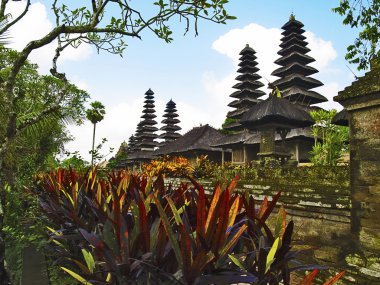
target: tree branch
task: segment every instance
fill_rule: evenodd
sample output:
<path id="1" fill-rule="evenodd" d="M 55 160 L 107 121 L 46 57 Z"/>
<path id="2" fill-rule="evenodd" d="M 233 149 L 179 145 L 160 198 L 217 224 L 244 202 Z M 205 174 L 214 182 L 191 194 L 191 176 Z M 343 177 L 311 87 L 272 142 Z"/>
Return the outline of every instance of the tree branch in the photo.
<path id="1" fill-rule="evenodd" d="M 1 0 L 0 11 L 0 19 L 3 19 L 5 16 L 5 12 L 6 6 L 8 2 L 8 0 Z"/>
<path id="2" fill-rule="evenodd" d="M 45 109 L 40 113 L 32 118 L 26 120 L 17 126 L 16 131 L 16 135 L 23 130 L 28 127 L 39 122 L 40 121 L 48 115 L 53 113 L 57 111 L 61 108 L 59 104 L 55 104 L 57 105 L 53 105 Z"/>
<path id="3" fill-rule="evenodd" d="M 0 30 L 0 34 L 2 34 L 15 24 L 25 16 L 28 11 L 32 1 L 28 0 L 25 8 L 23 12 L 14 20 L 10 22 L 6 25 Z M 5 13 L 5 11 L 0 11 L 0 16 L 2 12 Z M 4 17 L 6 16 L 2 16 L 0 17 Z M 3 6 L 3 1 L 2 4 Z M 3 8 L 2 6 L 1 9 Z"/>

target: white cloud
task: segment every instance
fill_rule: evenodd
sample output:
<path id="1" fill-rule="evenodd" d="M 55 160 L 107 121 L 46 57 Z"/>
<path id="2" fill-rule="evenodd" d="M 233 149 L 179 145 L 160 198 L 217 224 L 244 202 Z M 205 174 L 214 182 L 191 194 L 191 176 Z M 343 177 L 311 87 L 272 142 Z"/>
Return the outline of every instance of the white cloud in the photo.
<path id="1" fill-rule="evenodd" d="M 235 90 L 231 87 L 234 85 L 235 81 L 236 73 L 231 73 L 226 76 L 222 78 L 217 78 L 213 72 L 205 72 L 202 77 L 202 82 L 205 89 L 208 95 L 205 101 L 205 105 L 209 106 L 209 112 L 214 115 L 209 115 L 209 123 L 213 126 L 220 127 L 224 121 L 226 115 L 230 108 L 227 105 L 232 101 L 229 95 Z"/>
<path id="2" fill-rule="evenodd" d="M 200 108 L 197 108 L 184 102 L 176 102 L 180 121 L 179 126 L 182 128 L 181 133 L 183 134 L 187 132 L 193 128 L 198 126 L 208 124 L 214 127 L 219 128 L 218 122 L 215 118 L 214 113 L 201 110 Z"/>
<path id="3" fill-rule="evenodd" d="M 256 52 L 259 71 L 258 74 L 262 76 L 261 82 L 267 85 L 266 79 L 272 82 L 278 78 L 269 75 L 276 69 L 280 67 L 273 62 L 280 57 L 277 53 L 280 48 L 281 30 L 276 28 L 267 28 L 258 24 L 252 23 L 240 29 L 233 29 L 218 38 L 212 45 L 213 49 L 226 56 L 232 60 L 235 68 L 222 78 L 217 78 L 212 71 L 205 72 L 203 82 L 205 90 L 214 100 L 219 96 L 217 103 L 219 110 L 225 110 L 224 115 L 228 110 L 227 104 L 233 99 L 228 96 L 233 92 L 231 88 L 235 83 L 234 79 L 237 75 L 236 71 L 240 52 L 248 43 Z M 333 46 L 332 42 L 320 38 L 310 31 L 306 31 L 305 35 L 309 44 L 308 46 L 312 51 L 308 54 L 316 59 L 312 65 L 320 71 L 318 77 L 332 78 L 330 82 L 325 82 L 324 86 L 315 90 L 328 98 L 329 102 L 320 105 L 327 109 L 334 108 L 341 109 L 341 105 L 331 100 L 341 89 L 340 85 L 333 78 L 332 73 L 338 74 L 342 74 L 342 70 L 335 70 L 330 67 L 330 63 L 336 58 L 337 53 Z M 268 89 L 264 87 L 260 89 L 268 94 Z"/>
<path id="4" fill-rule="evenodd" d="M 10 38 L 11 36 L 9 47 L 13 48 L 20 51 L 31 41 L 40 39 L 52 30 L 53 24 L 48 17 L 46 6 L 40 2 L 36 2 L 31 5 L 26 15 L 10 29 Z M 47 74 L 51 67 L 51 63 L 56 46 L 56 41 L 52 42 L 52 43 L 32 52 L 29 58 L 30 61 L 38 64 L 41 72 Z M 76 61 L 88 58 L 92 53 L 92 47 L 86 44 L 82 44 L 77 49 L 70 47 L 64 50 L 59 60 L 61 64 L 67 61 Z M 25 0 L 21 1 L 10 1 L 7 5 L 6 13 L 11 14 L 13 19 L 17 18 L 17 16 L 21 14 L 26 4 Z"/>
<path id="5" fill-rule="evenodd" d="M 271 73 L 277 66 L 273 63 L 278 57 L 277 52 L 279 48 L 281 33 L 280 29 L 272 28 L 267 28 L 258 24 L 252 23 L 240 29 L 232 29 L 224 35 L 220 37 L 213 43 L 212 48 L 220 53 L 225 55 L 232 59 L 236 68 L 239 61 L 239 53 L 247 43 L 256 51 L 258 66 L 260 69 L 259 74 L 266 77 L 269 80 L 273 80 L 269 78 Z M 266 83 L 264 78 L 262 83 Z"/>
<path id="6" fill-rule="evenodd" d="M 85 81 L 76 76 L 70 76 L 70 79 L 71 83 L 75 84 L 77 87 L 88 92 L 89 93 L 91 93 L 92 90 L 89 84 Z"/>
<path id="7" fill-rule="evenodd" d="M 101 138 L 107 138 L 108 142 L 104 146 L 101 152 L 103 155 L 107 155 L 110 147 L 114 147 L 114 153 L 106 157 L 108 159 L 116 153 L 121 143 L 128 140 L 131 135 L 135 133 L 137 125 L 142 114 L 144 97 L 128 101 L 129 103 L 123 102 L 119 104 L 111 106 L 106 106 L 106 114 L 104 120 L 98 123 L 96 129 L 96 146 L 101 140 Z M 215 121 L 210 113 L 204 112 L 184 102 L 176 102 L 180 121 L 179 125 L 182 129 L 181 132 L 182 134 L 199 125 L 208 123 L 212 125 Z M 69 126 L 70 134 L 76 139 L 65 145 L 66 149 L 72 152 L 78 151 L 85 160 L 90 161 L 90 156 L 89 152 L 92 145 L 92 136 L 93 126 L 90 122 L 86 121 L 82 126 Z M 157 127 L 161 127 L 162 116 L 165 108 L 166 102 L 156 99 L 155 104 Z M 218 127 L 221 125 L 213 125 Z"/>
<path id="8" fill-rule="evenodd" d="M 337 53 L 333 46 L 332 42 L 331 41 L 327 41 L 321 38 L 319 38 L 313 33 L 309 31 L 306 31 L 305 34 L 309 43 L 308 47 L 312 50 L 310 52 L 308 55 L 312 57 L 317 60 L 315 62 L 310 65 L 312 65 L 319 70 L 323 71 L 322 70 L 328 67 L 329 63 L 334 60 L 337 56 Z"/>
<path id="9" fill-rule="evenodd" d="M 104 146 L 102 153 L 104 155 L 108 153 L 109 147 L 114 147 L 116 152 L 117 149 L 124 140 L 128 140 L 129 136 L 135 133 L 136 127 L 142 113 L 143 98 L 138 98 L 140 99 L 131 100 L 127 103 L 123 102 L 119 104 L 111 106 L 106 106 L 106 114 L 104 120 L 97 124 L 96 135 L 96 146 L 101 140 L 101 138 L 107 138 L 108 142 Z M 64 146 L 70 151 L 79 151 L 82 156 L 87 160 L 90 160 L 89 150 L 91 150 L 92 142 L 92 135 L 93 127 L 90 122 L 86 121 L 82 126 L 70 126 L 69 129 L 75 140 L 69 143 Z"/>
<path id="10" fill-rule="evenodd" d="M 343 109 L 343 106 L 337 102 L 333 101 L 333 97 L 337 96 L 339 91 L 343 90 L 343 88 L 339 83 L 335 82 L 330 82 L 318 88 L 319 93 L 324 95 L 328 100 L 328 102 L 321 103 L 316 106 L 318 106 L 328 110 L 331 109 L 336 109 L 339 111 Z"/>

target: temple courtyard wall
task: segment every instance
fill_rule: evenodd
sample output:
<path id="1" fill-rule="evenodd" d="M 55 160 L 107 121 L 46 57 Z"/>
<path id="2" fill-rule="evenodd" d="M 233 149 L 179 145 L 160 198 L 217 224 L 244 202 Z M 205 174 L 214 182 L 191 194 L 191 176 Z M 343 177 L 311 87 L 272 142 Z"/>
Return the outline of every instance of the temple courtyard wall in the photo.
<path id="1" fill-rule="evenodd" d="M 380 271 L 378 259 L 363 259 L 357 244 L 357 237 L 351 230 L 352 217 L 351 194 L 349 179 L 349 167 L 333 168 L 333 174 L 330 180 L 326 177 L 319 179 L 320 183 L 316 183 L 319 175 L 323 175 L 323 171 L 307 181 L 301 178 L 297 181 L 283 177 L 279 174 L 272 178 L 262 179 L 240 180 L 235 190 L 243 192 L 248 191 L 259 204 L 266 195 L 269 199 L 279 191 L 283 191 L 278 205 L 283 205 L 287 213 L 287 217 L 295 222 L 295 227 L 293 237 L 294 245 L 300 248 L 310 247 L 314 250 L 307 251 L 299 256 L 304 263 L 326 265 L 331 269 L 325 271 L 321 271 L 319 275 L 322 280 L 339 272 L 346 269 L 342 284 L 380 284 Z M 198 180 L 208 193 L 212 192 L 217 181 L 210 180 Z M 187 179 L 169 178 L 164 182 L 173 186 L 179 186 L 181 182 L 190 183 Z M 300 171 L 303 176 L 305 172 L 301 167 Z M 379 222 L 373 221 L 375 228 Z"/>

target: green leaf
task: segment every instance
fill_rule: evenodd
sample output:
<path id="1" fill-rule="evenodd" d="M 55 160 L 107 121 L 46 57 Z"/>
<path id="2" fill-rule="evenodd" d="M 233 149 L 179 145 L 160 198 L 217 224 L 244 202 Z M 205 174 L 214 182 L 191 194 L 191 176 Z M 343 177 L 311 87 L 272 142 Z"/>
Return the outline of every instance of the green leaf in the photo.
<path id="1" fill-rule="evenodd" d="M 178 264 L 179 262 L 180 267 L 183 267 L 183 265 L 181 253 L 177 238 L 173 231 L 171 224 L 170 224 L 167 216 L 160 202 L 156 196 L 154 196 L 155 203 L 164 226 L 166 232 L 172 245 Z"/>
<path id="2" fill-rule="evenodd" d="M 61 267 L 62 271 L 63 270 L 69 274 L 78 281 L 82 283 L 82 284 L 89 285 L 93 285 L 81 276 L 74 272 L 64 267 Z"/>
<path id="3" fill-rule="evenodd" d="M 95 262 L 93 258 L 92 254 L 85 249 L 82 249 L 82 253 L 85 260 L 88 268 L 91 273 L 93 273 L 95 268 Z"/>
<path id="4" fill-rule="evenodd" d="M 279 237 L 277 237 L 272 246 L 272 247 L 269 252 L 266 260 L 265 273 L 268 272 L 269 269 L 272 263 L 273 263 L 275 259 L 274 257 L 278 247 L 279 243 Z"/>
<path id="5" fill-rule="evenodd" d="M 183 222 L 177 209 L 176 206 L 175 206 L 173 201 L 170 197 L 166 197 L 167 200 L 170 207 L 172 211 L 177 225 L 179 225 L 183 224 Z"/>
<path id="6" fill-rule="evenodd" d="M 228 256 L 234 264 L 244 271 L 246 271 L 246 270 L 243 265 L 240 261 L 240 260 L 233 256 L 234 255 L 228 254 Z"/>

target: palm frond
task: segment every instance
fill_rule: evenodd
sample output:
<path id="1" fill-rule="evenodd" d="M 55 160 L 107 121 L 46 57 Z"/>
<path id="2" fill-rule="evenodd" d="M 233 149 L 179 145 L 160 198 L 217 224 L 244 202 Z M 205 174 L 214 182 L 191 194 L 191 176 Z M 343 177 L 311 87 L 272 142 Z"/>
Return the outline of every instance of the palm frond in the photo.
<path id="1" fill-rule="evenodd" d="M 9 39 L 11 38 L 9 32 L 9 30 L 5 30 L 4 32 L 0 33 L 0 46 L 4 46 L 8 44 L 9 44 Z M 11 18 L 11 14 L 7 14 L 4 18 L 0 19 L 0 31 L 2 31 L 5 26 L 9 23 L 9 19 Z"/>

